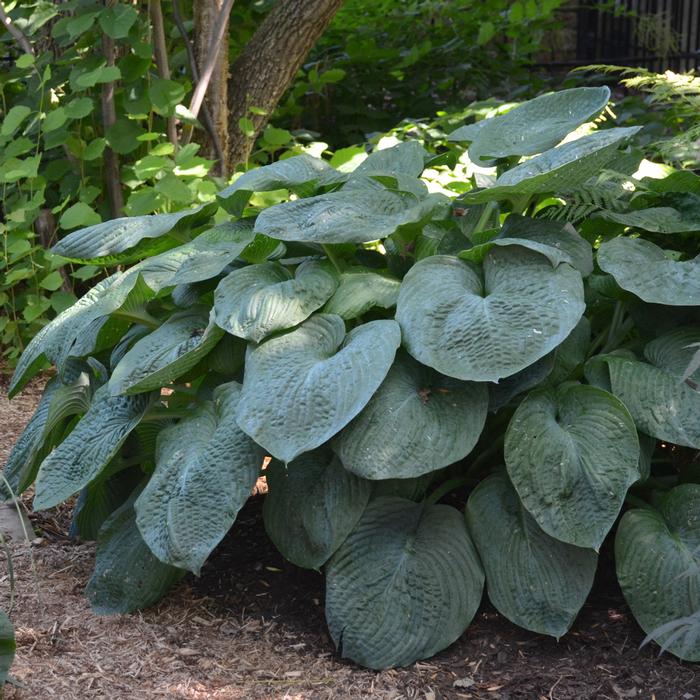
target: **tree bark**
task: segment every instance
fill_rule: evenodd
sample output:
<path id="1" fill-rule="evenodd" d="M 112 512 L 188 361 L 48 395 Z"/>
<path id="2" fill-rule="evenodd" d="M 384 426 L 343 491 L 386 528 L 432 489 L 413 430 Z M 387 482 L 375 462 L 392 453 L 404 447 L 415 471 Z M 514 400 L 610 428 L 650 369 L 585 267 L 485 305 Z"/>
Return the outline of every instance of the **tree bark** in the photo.
<path id="1" fill-rule="evenodd" d="M 169 80 L 171 76 L 170 71 L 167 53 L 165 33 L 161 3 L 161 0 L 149 0 L 149 10 L 151 21 L 153 34 L 154 54 L 157 69 L 160 78 Z M 168 138 L 177 151 L 178 146 L 178 141 L 175 117 L 167 117 L 166 124 Z"/>
<path id="2" fill-rule="evenodd" d="M 124 204 L 118 155 L 108 145 L 104 152 L 104 171 L 107 191 L 109 196 L 111 216 L 115 218 L 122 216 Z M 116 111 L 114 99 L 115 87 L 115 82 L 111 81 L 102 84 L 101 93 L 102 119 L 105 132 L 116 123 Z M 102 49 L 108 66 L 115 66 L 115 49 L 114 40 L 106 34 L 102 34 Z M 114 6 L 116 0 L 105 0 L 103 4 L 107 7 Z"/>
<path id="3" fill-rule="evenodd" d="M 246 161 L 250 155 L 255 138 L 264 127 L 277 104 L 289 86 L 308 53 L 326 28 L 344 0 L 278 0 L 233 65 L 228 87 L 228 115 L 229 163 L 231 167 Z M 246 117 L 252 121 L 255 136 L 247 137 L 239 128 L 239 119 Z M 265 115 L 249 113 L 251 106 L 265 111 Z"/>
<path id="4" fill-rule="evenodd" d="M 216 169 L 218 175 L 229 176 L 228 153 L 228 106 L 227 102 L 229 61 L 228 48 L 228 17 L 227 17 L 223 34 L 224 38 L 219 49 L 213 71 L 206 89 L 205 99 L 211 120 L 212 127 L 224 156 L 224 162 L 217 163 Z M 208 58 L 213 36 L 215 36 L 225 0 L 196 0 L 194 7 L 195 30 L 194 37 L 194 51 L 200 75 L 202 75 Z M 204 157 L 218 161 L 216 149 L 210 138 L 205 138 L 202 145 Z"/>

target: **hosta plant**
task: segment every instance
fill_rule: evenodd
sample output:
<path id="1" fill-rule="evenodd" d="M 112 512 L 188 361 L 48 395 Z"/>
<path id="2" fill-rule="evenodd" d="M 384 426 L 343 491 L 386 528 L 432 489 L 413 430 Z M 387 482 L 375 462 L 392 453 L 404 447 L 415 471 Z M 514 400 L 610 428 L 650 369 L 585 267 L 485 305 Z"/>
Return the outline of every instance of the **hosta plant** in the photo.
<path id="1" fill-rule="evenodd" d="M 700 448 L 700 371 L 686 372 L 700 338 L 700 177 L 683 171 L 650 180 L 635 141 L 636 128 L 610 128 L 598 119 L 609 99 L 608 88 L 579 88 L 539 97 L 506 113 L 458 128 L 445 155 L 429 156 L 416 141 L 374 152 L 350 173 L 303 154 L 248 172 L 219 194 L 217 203 L 181 213 L 120 219 L 75 232 L 62 240 L 53 252 L 77 263 L 123 266 L 37 334 L 18 364 L 9 392 L 14 395 L 49 362 L 56 367 L 39 406 L 4 468 L 8 492 L 35 488 L 34 508 L 47 509 L 75 495 L 74 533 L 97 540 L 96 567 L 86 591 L 97 613 L 127 612 L 150 605 L 189 571 L 196 574 L 230 528 L 261 473 L 269 486 L 263 509 L 265 531 L 288 560 L 327 574 L 326 614 L 330 632 L 342 655 L 374 669 L 403 665 L 439 652 L 465 632 L 486 591 L 493 605 L 511 621 L 529 630 L 559 638 L 571 627 L 591 588 L 601 546 L 614 530 L 617 573 L 625 596 L 639 624 L 663 646 L 684 659 L 700 660 L 700 478 L 693 450 Z M 421 173 L 454 167 L 456 154 L 466 177 L 454 198 L 427 188 Z"/>

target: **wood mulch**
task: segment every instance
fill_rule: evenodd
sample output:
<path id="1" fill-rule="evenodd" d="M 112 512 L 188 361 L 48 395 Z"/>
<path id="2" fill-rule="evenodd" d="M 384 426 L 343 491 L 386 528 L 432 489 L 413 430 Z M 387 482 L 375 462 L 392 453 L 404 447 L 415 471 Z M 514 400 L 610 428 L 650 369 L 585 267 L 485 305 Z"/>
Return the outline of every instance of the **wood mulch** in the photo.
<path id="1" fill-rule="evenodd" d="M 189 575 L 166 599 L 150 609 L 133 615 L 98 617 L 91 612 L 83 593 L 93 562 L 94 544 L 73 542 L 66 534 L 71 512 L 67 506 L 31 516 L 36 535 L 33 544 L 12 544 L 16 586 L 12 619 L 16 628 L 17 652 L 5 698 L 19 700 L 95 698 L 148 700 L 152 698 L 191 699 L 311 700 L 376 698 L 384 700 L 497 699 L 545 700 L 646 698 L 660 700 L 700 700 L 700 668 L 680 662 L 651 645 L 638 649 L 644 635 L 632 619 L 613 577 L 610 552 L 604 549 L 594 590 L 571 632 L 559 642 L 517 628 L 495 612 L 486 600 L 472 625 L 458 642 L 432 659 L 403 669 L 373 672 L 337 658 L 323 621 L 323 576 L 297 568 L 284 561 L 266 538 L 260 520 L 262 495 L 250 499 L 231 532 L 206 565 L 199 580 Z M 0 465 L 37 402 L 41 386 L 34 382 L 24 394 L 9 403 L 0 384 Z M 0 604 L 7 610 L 10 583 L 5 569 L 0 572 Z"/>

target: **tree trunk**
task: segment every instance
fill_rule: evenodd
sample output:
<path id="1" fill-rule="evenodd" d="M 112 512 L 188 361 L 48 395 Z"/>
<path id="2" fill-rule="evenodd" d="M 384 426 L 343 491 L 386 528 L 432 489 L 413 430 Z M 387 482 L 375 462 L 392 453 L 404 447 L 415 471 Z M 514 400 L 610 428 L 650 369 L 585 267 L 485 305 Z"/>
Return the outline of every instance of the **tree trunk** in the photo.
<path id="1" fill-rule="evenodd" d="M 289 86 L 308 53 L 326 28 L 344 0 L 278 0 L 232 66 L 228 89 L 228 142 L 229 162 L 232 167 L 247 160 L 250 155 L 255 138 L 267 123 L 270 115 Z M 250 118 L 256 135 L 248 138 L 239 128 L 239 120 L 244 117 Z M 265 111 L 265 115 L 249 113 L 251 106 Z"/>
<path id="2" fill-rule="evenodd" d="M 218 54 L 215 68 L 208 85 L 205 100 L 211 116 L 212 129 L 216 134 L 224 156 L 228 162 L 228 114 L 227 94 L 229 61 L 228 50 L 228 39 L 225 38 Z M 207 59 L 211 41 L 217 26 L 224 0 L 196 0 L 194 7 L 194 48 L 197 64 L 201 75 Z M 219 161 L 214 145 L 208 135 L 202 135 L 202 156 Z M 219 175 L 225 176 L 229 175 L 229 162 L 217 163 L 216 170 Z M 225 37 L 229 31 L 226 27 Z"/>

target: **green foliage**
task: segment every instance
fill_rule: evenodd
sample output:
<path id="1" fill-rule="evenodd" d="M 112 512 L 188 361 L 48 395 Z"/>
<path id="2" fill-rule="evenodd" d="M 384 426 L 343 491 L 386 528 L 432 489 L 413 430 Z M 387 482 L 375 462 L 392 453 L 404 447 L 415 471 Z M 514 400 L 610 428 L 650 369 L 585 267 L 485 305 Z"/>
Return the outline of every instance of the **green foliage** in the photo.
<path id="1" fill-rule="evenodd" d="M 276 121 L 316 131 L 334 148 L 365 140 L 367 133 L 390 130 L 398 120 L 397 115 L 417 118 L 432 117 L 437 109 L 452 110 L 474 100 L 497 93 L 505 97 L 522 90 L 533 90 L 533 71 L 527 67 L 537 55 L 545 51 L 561 23 L 556 11 L 563 5 L 562 0 L 460 0 L 449 2 L 442 0 L 346 0 L 329 28 L 315 47 L 292 88 L 277 110 Z"/>
<path id="2" fill-rule="evenodd" d="M 659 232 L 655 217 L 633 215 L 670 200 L 690 211 L 700 199 L 699 178 L 679 171 L 654 180 L 640 175 L 635 128 L 599 128 L 588 121 L 603 109 L 602 93 L 583 89 L 547 95 L 461 135 L 458 143 L 442 138 L 444 161 L 410 140 L 344 160 L 342 170 L 303 154 L 247 173 L 217 197 L 229 220 L 213 204 L 176 214 L 127 219 L 73 232 L 58 244 L 62 256 L 89 266 L 103 260 L 139 262 L 101 282 L 36 335 L 19 362 L 9 390 L 14 394 L 49 361 L 58 371 L 5 467 L 12 486 L 21 492 L 35 481 L 35 508 L 46 508 L 80 492 L 74 530 L 88 537 L 99 528 L 97 563 L 87 594 L 99 612 L 127 612 L 155 602 L 187 570 L 197 573 L 237 516 L 259 474 L 267 475 L 270 491 L 264 506 L 264 526 L 283 554 L 298 565 L 326 569 L 328 629 L 343 655 L 374 669 L 406 664 L 437 652 L 462 634 L 477 610 L 484 584 L 496 609 L 525 628 L 560 638 L 570 628 L 590 589 L 601 545 L 630 501 L 617 535 L 617 567 L 624 593 L 645 631 L 681 658 L 697 659 L 697 587 L 679 583 L 679 576 L 697 576 L 697 479 L 676 461 L 684 446 L 700 450 L 700 372 L 694 359 L 700 336 L 695 277 L 698 227 Z M 595 189 L 607 171 L 621 187 L 613 218 L 598 206 L 575 226 L 553 220 L 571 195 Z M 551 119 L 529 126 L 531 143 L 546 149 L 523 162 L 510 124 L 532 109 L 548 111 L 562 108 L 566 144 L 551 142 Z M 473 163 L 461 143 L 488 134 L 491 169 Z M 642 256 L 636 267 L 624 262 L 632 254 Z M 456 506 L 466 504 L 466 523 Z"/>
<path id="3" fill-rule="evenodd" d="M 105 185 L 105 152 L 111 148 L 120 158 L 119 186 L 124 193 L 124 212 L 131 216 L 173 211 L 211 200 L 220 187 L 207 176 L 212 162 L 197 155 L 198 145 L 191 144 L 178 149 L 166 139 L 164 117 L 176 113 L 190 87 L 180 55 L 172 57 L 176 79 L 167 81 L 157 78 L 147 11 L 125 3 L 105 8 L 83 0 L 56 3 L 41 1 L 12 7 L 12 19 L 35 47 L 37 57 L 22 53 L 0 76 L 0 185 L 2 189 L 2 255 L 0 265 L 0 345 L 3 359 L 13 365 L 22 348 L 48 321 L 72 304 L 88 282 L 103 275 L 102 265 L 113 261 L 97 261 L 89 265 L 70 265 L 47 249 L 68 231 L 98 224 L 114 216 Z M 116 120 L 111 126 L 106 123 L 101 101 L 103 85 L 113 82 Z M 116 65 L 108 66 L 102 47 L 103 33 L 115 40 Z"/>

